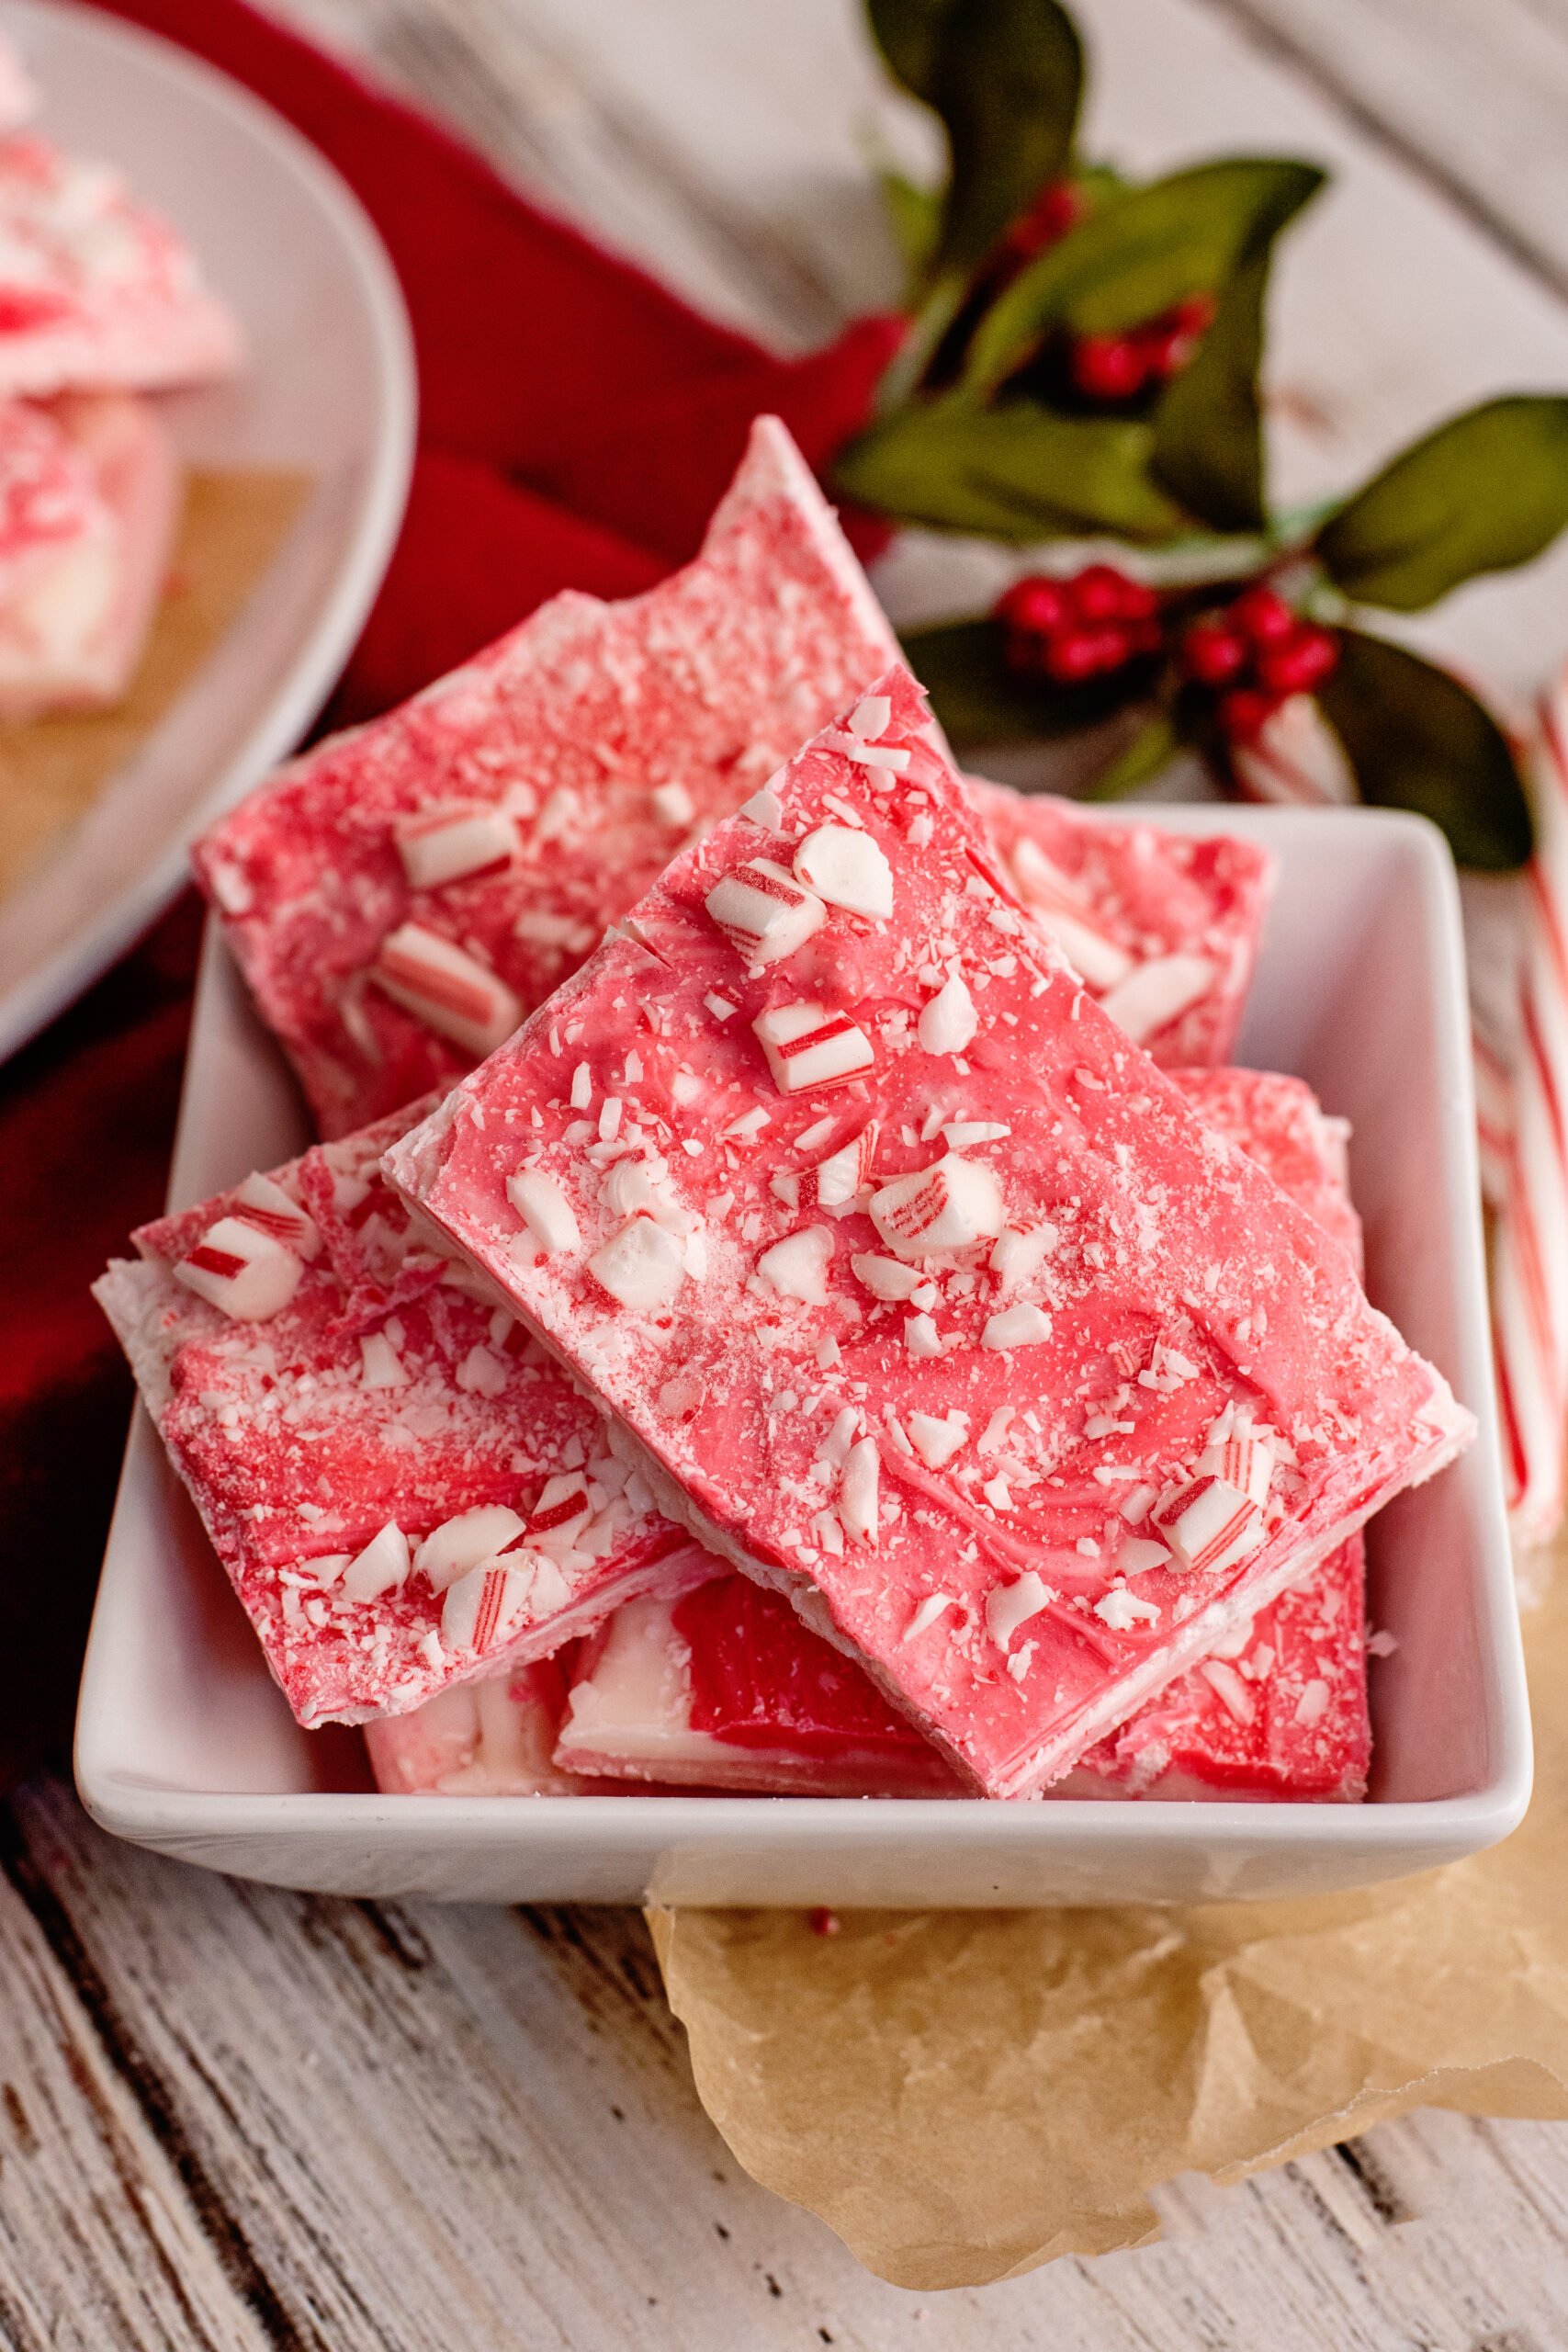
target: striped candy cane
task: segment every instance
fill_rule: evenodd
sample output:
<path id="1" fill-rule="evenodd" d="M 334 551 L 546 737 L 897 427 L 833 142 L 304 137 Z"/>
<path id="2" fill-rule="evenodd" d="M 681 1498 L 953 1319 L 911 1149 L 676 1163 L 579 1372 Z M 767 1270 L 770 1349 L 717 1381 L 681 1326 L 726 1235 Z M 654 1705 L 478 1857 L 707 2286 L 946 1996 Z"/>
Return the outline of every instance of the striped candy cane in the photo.
<path id="1" fill-rule="evenodd" d="M 1526 1555 L 1553 1538 L 1563 1519 L 1568 1463 L 1568 683 L 1561 681 L 1541 705 L 1540 745 L 1534 763 L 1537 850 L 1526 876 L 1518 1044 L 1512 1077 L 1511 1133 L 1506 1139 L 1507 1182 L 1493 1243 L 1493 1315 L 1498 1385 L 1516 1544 Z"/>

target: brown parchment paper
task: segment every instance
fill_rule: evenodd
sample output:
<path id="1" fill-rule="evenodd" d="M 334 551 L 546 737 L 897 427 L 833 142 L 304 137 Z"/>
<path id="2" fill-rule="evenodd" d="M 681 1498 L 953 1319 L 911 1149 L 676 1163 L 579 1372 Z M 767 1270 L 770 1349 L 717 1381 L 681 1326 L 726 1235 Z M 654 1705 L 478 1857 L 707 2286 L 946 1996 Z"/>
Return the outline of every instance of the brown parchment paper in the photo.
<path id="1" fill-rule="evenodd" d="M 141 667 L 124 701 L 104 712 L 66 714 L 0 727 L 0 896 L 12 889 L 69 831 L 164 717 L 237 615 L 276 553 L 310 487 L 310 476 L 293 470 L 238 469 L 194 472 L 187 477 L 184 508 L 165 591 Z"/>
<path id="2" fill-rule="evenodd" d="M 1423 2104 L 1495 2117 L 1568 2118 L 1568 1561 L 1560 1561 L 1555 1588 L 1526 1618 L 1537 1741 L 1537 1791 L 1524 1826 L 1503 1846 L 1443 1870 L 1363 1894 L 1267 1905 L 1014 1912 L 851 1913 L 825 1938 L 796 1912 L 658 1910 L 649 1916 L 671 2007 L 687 2029 L 698 2094 L 742 2165 L 769 2188 L 819 2213 L 868 2267 L 901 2286 L 930 2290 L 1013 2277 L 1065 2252 L 1106 2252 L 1156 2233 L 1148 2190 L 1187 2170 L 1230 2182 Z"/>

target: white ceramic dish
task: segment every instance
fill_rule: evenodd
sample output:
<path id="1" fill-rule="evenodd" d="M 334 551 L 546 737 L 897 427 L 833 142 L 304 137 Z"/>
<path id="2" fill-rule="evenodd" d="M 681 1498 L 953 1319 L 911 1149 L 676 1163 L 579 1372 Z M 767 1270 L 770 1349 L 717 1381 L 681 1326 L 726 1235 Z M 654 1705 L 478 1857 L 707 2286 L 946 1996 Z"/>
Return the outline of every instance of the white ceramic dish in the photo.
<path id="1" fill-rule="evenodd" d="M 1505 1837 L 1523 1815 L 1531 1778 L 1529 1730 L 1494 1426 L 1462 956 L 1454 873 L 1438 834 L 1419 820 L 1370 811 L 1224 811 L 1222 821 L 1274 845 L 1282 871 L 1241 1049 L 1245 1061 L 1298 1072 L 1354 1125 L 1352 1183 L 1367 1228 L 1371 1295 L 1446 1372 L 1482 1422 L 1481 1440 L 1461 1463 L 1382 1514 L 1371 1531 L 1372 1613 L 1398 1645 L 1374 1670 L 1375 1800 L 1361 1807 L 673 1798 L 504 1799 L 386 1798 L 369 1792 L 354 1734 L 302 1734 L 294 1724 L 144 1414 L 135 1418 L 91 1636 L 78 1717 L 76 1774 L 84 1802 L 107 1829 L 170 1855 L 276 1883 L 366 1895 L 782 1904 L 990 1905 L 1269 1897 L 1363 1885 L 1456 1858 Z M 210 934 L 200 983 L 171 1196 L 184 1204 L 287 1156 L 306 1139 L 298 1097 L 215 935 Z M 1161 808 L 1161 823 L 1210 830 L 1213 808 Z"/>
<path id="2" fill-rule="evenodd" d="M 407 319 L 392 268 L 367 218 L 335 172 L 287 123 L 231 81 L 165 42 L 84 7 L 6 0 L 0 28 L 18 45 L 45 96 L 39 127 L 71 150 L 113 161 L 193 239 L 211 282 L 241 314 L 250 345 L 248 368 L 233 383 L 162 399 L 181 453 L 195 465 L 303 469 L 313 480 L 305 507 L 244 609 L 155 731 L 54 854 L 0 905 L 0 1057 L 12 1051 L 104 970 L 178 888 L 190 837 L 292 747 L 331 689 L 378 587 L 401 516 L 412 455 L 416 387 Z"/>

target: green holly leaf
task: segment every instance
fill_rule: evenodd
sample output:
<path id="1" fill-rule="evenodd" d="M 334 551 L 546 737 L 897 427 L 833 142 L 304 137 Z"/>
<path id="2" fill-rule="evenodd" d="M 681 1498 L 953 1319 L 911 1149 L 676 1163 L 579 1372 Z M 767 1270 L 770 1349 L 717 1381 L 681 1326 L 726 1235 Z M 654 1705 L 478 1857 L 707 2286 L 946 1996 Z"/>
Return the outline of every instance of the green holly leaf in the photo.
<path id="1" fill-rule="evenodd" d="M 889 65 L 903 85 L 939 114 L 947 133 L 952 166 L 940 229 L 930 260 L 930 276 L 967 275 L 1042 189 L 1063 175 L 1069 164 L 1082 90 L 1084 59 L 1077 31 L 1059 0 L 867 0 L 872 30 Z"/>
<path id="2" fill-rule="evenodd" d="M 1531 854 L 1532 830 L 1528 802 L 1506 737 L 1480 702 L 1452 675 L 1385 639 L 1346 628 L 1336 631 L 1341 659 L 1319 693 L 1320 704 L 1345 747 L 1364 800 L 1373 805 L 1411 809 L 1428 817 L 1443 830 L 1461 865 L 1500 872 L 1519 866 Z"/>
<path id="3" fill-rule="evenodd" d="M 895 240 L 911 282 L 916 284 L 922 276 L 934 251 L 940 230 L 942 198 L 942 191 L 922 187 L 891 168 L 883 168 L 877 175 Z"/>
<path id="4" fill-rule="evenodd" d="M 1172 713 L 1163 709 L 1153 712 L 1117 756 L 1092 779 L 1084 797 L 1097 801 L 1125 797 L 1159 775 L 1181 749 L 1182 739 Z"/>
<path id="5" fill-rule="evenodd" d="M 1422 610 L 1477 574 L 1517 567 L 1539 555 L 1568 523 L 1568 397 L 1518 395 L 1494 400 L 1447 422 L 1397 458 L 1339 510 L 1317 536 L 1315 550 L 1333 582 L 1357 601 L 1401 611 Z"/>
<path id="6" fill-rule="evenodd" d="M 1148 692 L 1148 673 L 1136 664 L 1080 685 L 1064 686 L 1048 680 L 1023 678 L 1005 663 L 1002 629 L 993 620 L 982 619 L 906 632 L 901 639 L 911 671 L 926 689 L 935 713 L 954 749 L 959 752 L 1061 738 L 1077 733 L 1123 710 Z"/>
<path id="7" fill-rule="evenodd" d="M 1148 544 L 1168 540 L 1189 529 L 1189 519 L 1152 480 L 1148 469 L 1154 435 L 1146 424 L 1122 420 L 1064 417 L 1025 400 L 983 411 L 952 396 L 898 409 L 851 444 L 836 464 L 838 486 L 859 502 L 900 519 L 1026 544 L 1055 537 L 1080 537 L 1103 532 Z"/>
<path id="8" fill-rule="evenodd" d="M 1078 334 L 1122 332 L 1160 314 L 1190 295 L 1222 291 L 1237 270 L 1258 256 L 1324 182 L 1317 167 L 1287 159 L 1242 159 L 1201 165 L 1120 195 L 1111 195 L 1089 218 L 1023 270 L 993 303 L 971 344 L 961 388 L 973 399 L 987 399 L 1021 366 L 1053 327 L 1065 327 Z"/>
<path id="9" fill-rule="evenodd" d="M 1270 256 L 1267 247 L 1244 261 L 1227 285 L 1212 323 L 1191 361 L 1170 382 L 1155 411 L 1152 466 L 1156 477 L 1190 511 L 1223 532 L 1257 532 L 1266 528 L 1267 517 L 1258 374 L 1264 341 L 1264 306 Z"/>

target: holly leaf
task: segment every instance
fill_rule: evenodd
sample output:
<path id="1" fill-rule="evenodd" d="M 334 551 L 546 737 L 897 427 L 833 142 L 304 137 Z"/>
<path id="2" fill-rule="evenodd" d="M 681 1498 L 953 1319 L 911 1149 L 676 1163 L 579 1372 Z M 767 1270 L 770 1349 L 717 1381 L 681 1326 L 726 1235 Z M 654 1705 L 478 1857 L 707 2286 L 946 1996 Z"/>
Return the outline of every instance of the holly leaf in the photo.
<path id="1" fill-rule="evenodd" d="M 1270 256 L 1267 246 L 1243 262 L 1222 295 L 1216 313 L 1193 358 L 1169 383 L 1155 411 L 1152 469 L 1157 480 L 1190 512 L 1223 532 L 1257 532 L 1266 527 L 1267 517 L 1258 374 L 1264 341 L 1264 306 Z"/>
<path id="2" fill-rule="evenodd" d="M 1165 709 L 1154 712 L 1111 763 L 1093 778 L 1083 797 L 1095 800 L 1123 797 L 1160 774 L 1181 749 L 1182 740 L 1172 714 Z"/>
<path id="3" fill-rule="evenodd" d="M 1476 574 L 1514 568 L 1538 556 L 1568 523 L 1568 397 L 1519 395 L 1494 400 L 1449 421 L 1402 454 L 1346 503 L 1318 534 L 1315 550 L 1333 582 L 1358 601 L 1400 611 L 1423 610 Z"/>
<path id="4" fill-rule="evenodd" d="M 921 187 L 888 167 L 878 174 L 884 201 L 898 251 L 912 282 L 919 280 L 934 250 L 940 228 L 942 201 L 942 192 Z"/>
<path id="5" fill-rule="evenodd" d="M 1363 799 L 1371 805 L 1416 810 L 1441 827 L 1461 864 L 1490 871 L 1510 870 L 1526 862 L 1533 842 L 1529 804 L 1506 737 L 1480 702 L 1454 676 L 1388 640 L 1348 628 L 1336 630 L 1340 657 L 1337 669 L 1319 691 L 1319 701 L 1346 749 Z"/>
<path id="6" fill-rule="evenodd" d="M 1016 401 L 993 409 L 976 409 L 961 399 L 950 397 L 900 408 L 852 443 L 837 462 L 838 486 L 859 502 L 904 520 L 1021 543 L 1107 532 L 1147 544 L 1167 540 L 1189 529 L 1189 518 L 1149 477 L 1152 428 L 1141 422 L 1060 416 L 1032 401 Z"/>
<path id="7" fill-rule="evenodd" d="M 1024 363 L 1050 330 L 1060 325 L 1080 334 L 1121 332 L 1159 315 L 1190 295 L 1222 291 L 1238 268 L 1262 253 L 1322 185 L 1325 175 L 1314 165 L 1284 159 L 1239 158 L 1197 166 L 1145 187 L 1110 196 L 1087 220 L 1021 272 L 993 303 L 971 344 L 961 388 L 973 399 L 987 399 Z"/>
<path id="8" fill-rule="evenodd" d="M 1056 739 L 1079 732 L 1111 717 L 1148 692 L 1147 673 L 1136 674 L 1137 664 L 1080 685 L 1064 686 L 1048 680 L 1025 678 L 1009 667 L 1004 658 L 1002 629 L 992 620 L 983 618 L 904 633 L 902 642 L 911 671 L 926 689 L 937 718 L 956 751 Z"/>
<path id="9" fill-rule="evenodd" d="M 872 30 L 890 68 L 906 88 L 934 109 L 947 131 L 952 168 L 938 235 L 930 257 L 930 276 L 967 275 L 1042 189 L 1063 175 L 1069 164 L 1082 90 L 1084 59 L 1077 31 L 1059 0 L 867 0 Z"/>

